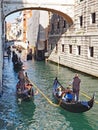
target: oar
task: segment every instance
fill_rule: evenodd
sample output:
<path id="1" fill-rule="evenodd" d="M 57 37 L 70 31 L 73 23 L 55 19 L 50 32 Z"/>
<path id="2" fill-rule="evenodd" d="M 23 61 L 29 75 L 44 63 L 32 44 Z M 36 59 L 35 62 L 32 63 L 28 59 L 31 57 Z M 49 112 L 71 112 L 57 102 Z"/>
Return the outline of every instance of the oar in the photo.
<path id="1" fill-rule="evenodd" d="M 80 91 L 80 93 L 89 99 L 91 99 L 91 97 L 90 97 L 82 91 Z M 94 102 L 97 104 L 98 104 L 98 101 L 95 100 Z"/>
<path id="2" fill-rule="evenodd" d="M 34 84 L 35 83 L 30 81 L 33 85 L 41 94 L 50 104 L 54 106 L 59 107 L 61 105 L 53 103 L 42 91 Z"/>
<path id="3" fill-rule="evenodd" d="M 82 91 L 79 92 L 84 96 L 89 99 L 91 99 L 91 97 L 86 94 Z M 95 100 L 94 102 L 97 104 L 98 104 L 98 101 Z M 71 84 L 69 87 L 72 88 Z"/>

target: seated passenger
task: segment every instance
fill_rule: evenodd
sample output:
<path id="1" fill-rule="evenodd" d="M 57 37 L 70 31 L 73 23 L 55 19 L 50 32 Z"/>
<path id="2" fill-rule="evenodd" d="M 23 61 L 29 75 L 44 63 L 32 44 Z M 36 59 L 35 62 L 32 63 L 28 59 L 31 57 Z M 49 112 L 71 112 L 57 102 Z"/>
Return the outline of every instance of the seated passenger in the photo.
<path id="1" fill-rule="evenodd" d="M 60 86 L 58 89 L 58 90 L 57 94 L 59 98 L 62 96 L 62 91 Z"/>
<path id="2" fill-rule="evenodd" d="M 73 95 L 69 92 L 67 93 L 66 93 L 65 97 L 67 102 L 71 102 L 73 99 Z"/>
<path id="3" fill-rule="evenodd" d="M 73 96 L 71 92 L 67 91 L 69 92 L 64 92 L 62 95 L 62 100 L 69 102 L 71 102 L 73 100 Z"/>
<path id="4" fill-rule="evenodd" d="M 62 96 L 62 100 L 66 101 L 66 93 L 63 93 Z"/>

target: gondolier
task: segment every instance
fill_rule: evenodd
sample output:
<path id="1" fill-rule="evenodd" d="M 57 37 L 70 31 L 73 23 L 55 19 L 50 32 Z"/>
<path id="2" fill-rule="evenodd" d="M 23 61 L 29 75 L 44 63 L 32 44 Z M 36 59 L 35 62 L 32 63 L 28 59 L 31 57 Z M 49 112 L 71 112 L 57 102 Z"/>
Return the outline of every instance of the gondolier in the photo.
<path id="1" fill-rule="evenodd" d="M 80 86 L 81 80 L 76 72 L 74 79 L 73 77 L 72 87 L 75 101 L 78 101 L 79 100 L 79 96 Z M 75 99 L 75 97 L 76 97 L 76 98 Z"/>

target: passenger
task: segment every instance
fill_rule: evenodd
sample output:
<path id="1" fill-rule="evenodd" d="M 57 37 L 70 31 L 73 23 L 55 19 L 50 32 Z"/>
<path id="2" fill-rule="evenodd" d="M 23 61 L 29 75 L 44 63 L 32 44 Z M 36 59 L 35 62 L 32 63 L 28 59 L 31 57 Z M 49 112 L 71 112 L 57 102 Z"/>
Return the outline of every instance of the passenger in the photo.
<path id="1" fill-rule="evenodd" d="M 62 96 L 62 100 L 63 100 L 67 102 L 71 102 L 73 100 L 73 96 L 71 92 L 66 92 L 68 93 L 63 93 Z"/>
<path id="2" fill-rule="evenodd" d="M 23 70 L 21 70 L 20 72 L 19 70 L 18 76 L 19 80 L 24 81 L 24 77 L 25 78 Z"/>
<path id="3" fill-rule="evenodd" d="M 25 87 L 24 94 L 28 96 L 32 95 L 32 84 L 27 84 Z"/>
<path id="4" fill-rule="evenodd" d="M 30 90 L 32 86 L 30 85 L 32 84 L 28 84 L 24 87 L 28 90 Z"/>
<path id="5" fill-rule="evenodd" d="M 58 89 L 58 93 L 57 94 L 59 98 L 62 96 L 62 90 L 60 86 Z"/>
<path id="6" fill-rule="evenodd" d="M 67 102 L 71 102 L 73 99 L 73 95 L 69 92 L 65 94 L 67 95 L 65 97 Z"/>
<path id="7" fill-rule="evenodd" d="M 23 83 L 20 79 L 19 82 L 17 84 L 17 90 L 20 94 L 23 90 L 24 92 L 25 86 L 24 81 Z"/>
<path id="8" fill-rule="evenodd" d="M 62 100 L 66 101 L 66 93 L 63 93 L 62 96 Z"/>

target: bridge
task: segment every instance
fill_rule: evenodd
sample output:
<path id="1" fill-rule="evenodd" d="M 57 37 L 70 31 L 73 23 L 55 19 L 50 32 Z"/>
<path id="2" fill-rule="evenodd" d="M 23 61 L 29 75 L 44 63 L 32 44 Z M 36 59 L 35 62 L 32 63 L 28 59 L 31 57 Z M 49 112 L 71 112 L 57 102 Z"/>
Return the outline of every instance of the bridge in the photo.
<path id="1" fill-rule="evenodd" d="M 38 10 L 43 10 L 52 12 L 60 15 L 64 17 L 69 24 L 72 24 L 73 23 L 74 11 L 74 0 L 2 0 L 3 18 L 4 16 L 4 18 L 13 13 L 19 11 L 26 9 L 27 11 L 27 9 Z"/>
<path id="2" fill-rule="evenodd" d="M 1 20 L 0 25 L 0 93 L 2 90 L 2 76 L 3 60 L 3 48 L 5 47 L 3 47 L 5 39 L 5 29 L 4 25 L 5 21 L 4 23 L 6 17 L 11 14 L 19 11 L 31 9 L 32 10 L 40 10 L 49 11 L 53 13 L 55 13 L 61 16 L 66 19 L 66 21 L 70 24 L 68 25 L 72 25 L 73 24 L 74 14 L 74 0 L 0 0 L 0 22 Z"/>

